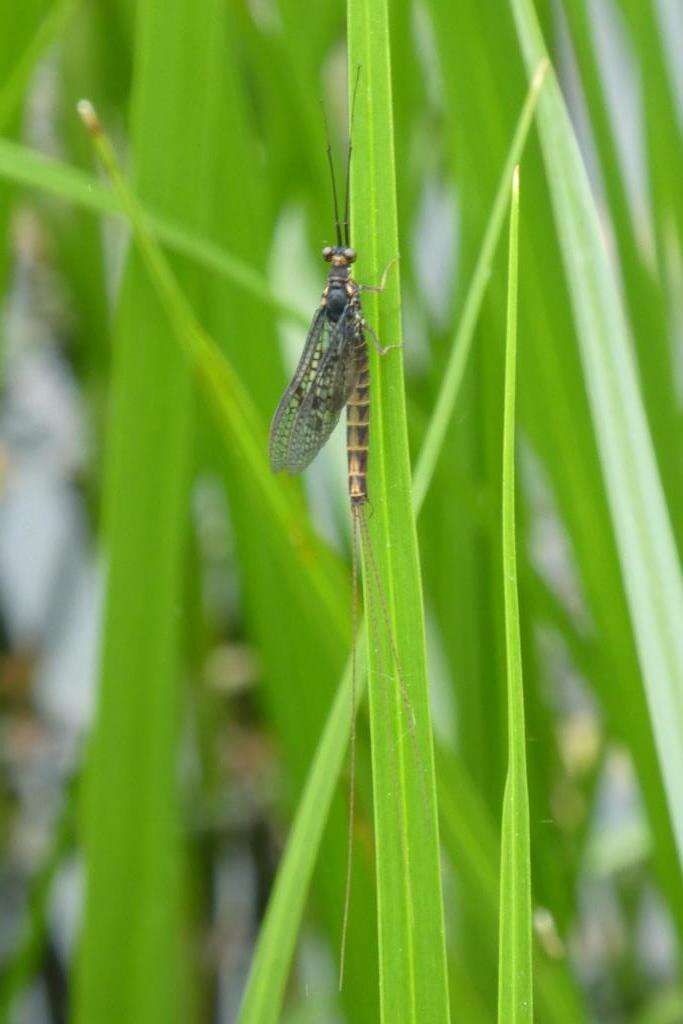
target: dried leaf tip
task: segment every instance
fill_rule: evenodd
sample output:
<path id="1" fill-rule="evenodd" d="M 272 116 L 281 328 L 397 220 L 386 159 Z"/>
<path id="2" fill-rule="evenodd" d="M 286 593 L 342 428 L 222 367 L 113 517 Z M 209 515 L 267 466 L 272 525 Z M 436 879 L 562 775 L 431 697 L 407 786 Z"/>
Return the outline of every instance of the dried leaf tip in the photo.
<path id="1" fill-rule="evenodd" d="M 78 114 L 85 126 L 92 135 L 99 135 L 101 132 L 101 125 L 93 104 L 88 99 L 81 99 L 77 104 L 77 110 Z"/>

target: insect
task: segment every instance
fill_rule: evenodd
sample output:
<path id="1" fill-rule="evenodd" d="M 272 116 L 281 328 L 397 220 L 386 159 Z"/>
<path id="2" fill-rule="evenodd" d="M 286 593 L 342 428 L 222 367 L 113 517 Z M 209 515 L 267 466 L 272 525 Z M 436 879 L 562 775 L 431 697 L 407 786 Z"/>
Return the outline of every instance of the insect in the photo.
<path id="1" fill-rule="evenodd" d="M 347 449 L 349 495 L 353 511 L 367 502 L 367 462 L 369 442 L 370 383 L 366 334 L 370 334 L 383 355 L 390 347 L 382 347 L 364 318 L 360 298 L 361 291 L 384 291 L 386 271 L 379 286 L 359 285 L 350 274 L 357 254 L 350 244 L 349 191 L 352 146 L 349 140 L 347 157 L 346 188 L 343 228 L 339 218 L 338 201 L 331 146 L 327 150 L 331 175 L 335 217 L 336 245 L 322 249 L 323 259 L 331 265 L 320 303 L 311 323 L 302 355 L 291 382 L 281 398 L 272 422 L 270 434 L 270 462 L 273 470 L 298 474 L 307 467 L 329 438 L 345 405 L 347 410 Z"/>
<path id="2" fill-rule="evenodd" d="M 298 473 L 304 470 L 327 441 L 337 422 L 343 407 L 347 406 L 347 442 L 349 494 L 352 508 L 367 502 L 367 462 L 370 412 L 368 355 L 365 337 L 367 326 L 363 316 L 360 299 L 360 287 L 351 276 L 351 266 L 356 258 L 356 250 L 341 242 L 341 231 L 338 223 L 338 245 L 323 248 L 322 257 L 331 264 L 319 307 L 314 316 L 297 369 L 276 410 L 270 433 L 270 460 L 273 471 L 286 470 L 291 473 Z"/>

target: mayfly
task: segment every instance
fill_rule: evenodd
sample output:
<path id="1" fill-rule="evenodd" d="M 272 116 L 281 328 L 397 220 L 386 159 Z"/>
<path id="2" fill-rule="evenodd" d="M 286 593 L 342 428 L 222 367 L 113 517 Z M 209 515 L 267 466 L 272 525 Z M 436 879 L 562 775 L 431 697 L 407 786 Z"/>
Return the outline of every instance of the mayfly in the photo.
<path id="1" fill-rule="evenodd" d="M 340 221 L 336 183 L 330 143 L 327 150 L 331 176 L 336 228 L 336 245 L 323 247 L 322 258 L 331 265 L 318 308 L 314 315 L 296 371 L 275 412 L 270 431 L 270 459 L 272 470 L 298 474 L 305 470 L 329 438 L 345 405 L 347 410 L 347 442 L 349 494 L 354 519 L 368 500 L 367 479 L 367 460 L 369 444 L 370 386 L 366 333 L 372 336 L 380 353 L 385 354 L 392 346 L 382 348 L 364 318 L 360 298 L 361 291 L 384 291 L 386 272 L 379 286 L 359 285 L 350 274 L 357 255 L 350 243 L 349 192 L 352 147 L 349 140 L 346 174 L 346 189 L 343 226 Z"/>
<path id="2" fill-rule="evenodd" d="M 348 486 L 352 517 L 353 673 L 351 718 L 354 722 L 356 703 L 355 665 L 355 640 L 358 598 L 358 538 L 363 537 L 376 584 L 379 589 L 385 623 L 390 632 L 390 644 L 397 660 L 387 609 L 367 528 L 365 513 L 368 502 L 367 470 L 370 426 L 370 374 L 366 337 L 370 336 L 381 355 L 397 346 L 382 346 L 362 314 L 361 295 L 363 291 L 383 292 L 390 263 L 378 286 L 362 285 L 354 280 L 351 269 L 357 255 L 350 238 L 349 195 L 352 146 L 350 132 L 347 153 L 344 216 L 340 222 L 338 198 L 331 146 L 328 140 L 327 152 L 331 177 L 337 245 L 323 247 L 322 257 L 330 266 L 319 306 L 314 315 L 297 368 L 277 407 L 270 430 L 270 459 L 272 470 L 297 474 L 305 470 L 328 440 L 339 419 L 342 409 L 346 406 Z M 344 948 L 349 905 L 351 870 L 351 850 L 354 810 L 355 731 L 352 723 L 351 734 L 349 820 L 349 848 L 341 955 L 340 982 L 343 975 Z M 351 113 L 352 124 L 358 80 L 357 74 Z"/>

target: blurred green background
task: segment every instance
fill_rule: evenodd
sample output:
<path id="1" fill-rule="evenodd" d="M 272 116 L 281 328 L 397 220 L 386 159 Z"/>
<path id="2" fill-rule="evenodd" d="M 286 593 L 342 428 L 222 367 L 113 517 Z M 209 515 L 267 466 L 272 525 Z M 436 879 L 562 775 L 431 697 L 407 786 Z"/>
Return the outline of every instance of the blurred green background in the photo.
<path id="1" fill-rule="evenodd" d="M 291 498 L 324 541 L 317 566 L 348 615 L 332 622 L 294 549 L 284 543 L 249 469 L 209 410 L 120 217 L 116 217 L 74 106 L 85 95 L 94 102 L 138 195 L 155 222 L 196 316 L 222 347 L 266 425 L 300 349 L 325 276 L 319 249 L 334 240 L 323 107 L 339 165 L 346 145 L 346 32 L 344 4 L 229 0 L 4 0 L 0 4 L 0 284 L 2 288 L 0 451 L 0 757 L 0 1021 L 235 1021 L 278 859 L 348 651 L 350 632 L 349 528 L 342 437 L 337 433 Z M 537 1020 L 679 1024 L 683 1019 L 683 884 L 673 833 L 683 828 L 683 808 L 667 801 L 624 584 L 540 147 L 534 129 L 522 162 L 518 397 L 518 549 L 530 795 Z M 506 763 L 506 695 L 500 536 L 505 254 L 500 245 L 451 428 L 419 524 L 438 775 L 452 1019 L 479 1024 L 496 1018 L 499 828 Z M 536 0 L 537 13 L 578 136 L 626 313 L 652 447 L 676 544 L 682 539 L 683 235 L 683 14 L 674 0 Z M 527 84 L 513 17 L 506 3 L 390 0 L 390 12 L 405 361 L 412 452 L 417 451 L 433 407 Z M 337 994 L 336 976 L 345 868 L 346 786 L 343 778 L 321 845 L 283 1004 L 270 1009 L 282 1021 L 376 1021 L 378 1000 L 368 728 L 361 710 L 354 886 L 345 989 Z"/>

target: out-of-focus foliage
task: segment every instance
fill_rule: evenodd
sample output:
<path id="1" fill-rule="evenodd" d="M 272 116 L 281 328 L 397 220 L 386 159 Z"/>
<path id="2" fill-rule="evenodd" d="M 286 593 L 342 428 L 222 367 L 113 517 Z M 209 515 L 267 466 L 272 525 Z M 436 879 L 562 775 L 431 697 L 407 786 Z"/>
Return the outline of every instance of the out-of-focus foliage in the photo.
<path id="1" fill-rule="evenodd" d="M 349 688 L 336 694 L 351 639 L 349 529 L 341 437 L 335 437 L 303 481 L 274 482 L 271 502 L 228 414 L 217 417 L 206 379 L 178 345 L 178 329 L 113 205 L 74 106 L 83 95 L 93 100 L 181 291 L 250 399 L 244 437 L 265 437 L 265 428 L 304 339 L 301 311 L 314 311 L 325 272 L 319 248 L 334 241 L 322 100 L 341 180 L 348 117 L 345 5 L 197 0 L 0 3 L 0 285 L 3 290 L 0 440 L 0 615 L 2 630 L 0 847 L 0 1020 L 229 1021 L 236 1018 L 280 854 L 327 722 L 292 863 L 315 867 L 311 880 L 288 877 L 277 927 L 289 934 L 266 958 L 258 1011 L 245 1007 L 243 1020 L 379 1020 L 379 973 L 402 963 L 399 933 L 378 956 L 370 736 L 366 709 L 359 715 L 354 874 L 344 991 L 336 990 L 346 854 L 346 775 L 324 817 L 342 758 Z M 655 0 L 536 0 L 535 10 L 557 81 L 542 97 L 543 151 L 533 130 L 522 159 L 517 352 L 517 551 L 530 816 L 535 1017 L 538 1021 L 675 1022 L 683 1020 L 683 888 L 676 840 L 683 823 L 672 766 L 681 755 L 683 696 L 675 686 L 683 504 L 682 341 L 683 26 L 675 4 Z M 501 537 L 506 261 L 499 245 L 460 389 L 418 525 L 436 759 L 450 1016 L 460 1022 L 494 1021 L 497 1013 L 500 824 L 507 763 L 507 678 Z M 368 219 L 397 207 L 406 391 L 411 454 L 418 454 L 436 403 L 528 83 L 541 49 L 530 0 L 499 3 L 393 0 L 388 4 L 397 192 L 366 203 L 387 175 L 372 144 L 393 137 L 384 114 L 361 107 L 357 237 L 368 239 Z M 391 530 L 391 481 L 374 530 L 392 610 L 414 601 Z M 366 0 L 353 8 L 369 25 L 361 79 L 372 83 L 388 54 L 375 21 L 385 4 Z M 400 323 L 391 290 L 366 307 L 380 326 Z M 387 445 L 389 391 L 373 441 Z M 601 316 L 612 302 L 624 312 L 616 333 Z M 600 277 L 586 276 L 590 253 L 600 252 Z M 381 239 L 358 263 L 385 258 Z"/>

